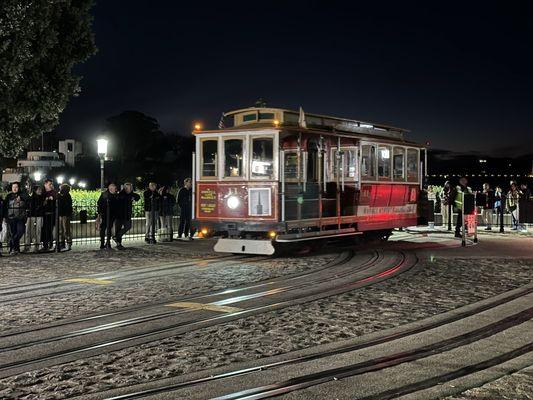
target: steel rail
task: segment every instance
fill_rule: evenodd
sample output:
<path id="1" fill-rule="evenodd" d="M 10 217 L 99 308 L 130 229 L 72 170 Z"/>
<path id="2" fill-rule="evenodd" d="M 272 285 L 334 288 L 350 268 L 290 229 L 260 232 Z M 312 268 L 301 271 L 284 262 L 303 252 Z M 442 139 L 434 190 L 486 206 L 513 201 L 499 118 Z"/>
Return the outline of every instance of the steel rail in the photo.
<path id="1" fill-rule="evenodd" d="M 39 331 L 51 329 L 63 326 L 73 325 L 85 322 L 133 312 L 160 306 L 164 306 L 171 302 L 190 300 L 195 300 L 223 295 L 227 293 L 236 293 L 255 288 L 268 286 L 281 281 L 288 281 L 315 274 L 329 268 L 334 265 L 340 265 L 341 262 L 336 259 L 328 262 L 322 267 L 314 270 L 301 273 L 294 273 L 289 275 L 274 278 L 261 283 L 231 288 L 227 288 L 217 292 L 211 293 L 204 293 L 194 294 L 178 297 L 169 298 L 163 301 L 159 301 L 155 303 L 142 304 L 137 306 L 130 307 L 117 311 L 104 313 L 95 315 L 91 315 L 73 320 L 64 321 L 26 330 L 6 333 L 4 334 L 0 333 L 0 339 L 8 337 L 18 336 L 23 334 L 34 333 Z M 374 251 L 371 257 L 376 257 L 377 253 Z"/>
<path id="2" fill-rule="evenodd" d="M 533 306 L 521 312 L 514 314 L 503 319 L 467 333 L 414 349 L 345 366 L 331 369 L 290 379 L 279 383 L 248 389 L 214 398 L 214 400 L 252 400 L 263 399 L 281 395 L 307 388 L 331 381 L 381 370 L 455 349 L 494 335 L 505 330 L 528 321 L 533 317 Z"/>
<path id="3" fill-rule="evenodd" d="M 201 384 L 263 371 L 284 366 L 302 363 L 323 358 L 359 350 L 390 342 L 428 331 L 472 316 L 491 309 L 527 295 L 533 292 L 533 286 L 511 294 L 493 301 L 462 312 L 457 313 L 441 320 L 432 322 L 421 326 L 408 329 L 401 332 L 383 336 L 360 343 L 342 346 L 335 349 L 316 353 L 258 366 L 244 369 L 231 371 L 207 377 L 164 386 L 112 397 L 105 400 L 121 400 L 142 398 L 148 396 L 172 391 Z"/>
<path id="4" fill-rule="evenodd" d="M 190 331 L 210 324 L 214 325 L 220 323 L 237 318 L 240 318 L 258 313 L 286 307 L 295 303 L 296 299 L 301 302 L 310 295 L 306 295 L 281 302 L 251 308 L 220 316 L 203 318 L 193 321 L 176 323 L 169 326 L 138 334 L 131 335 L 127 335 L 109 340 L 105 340 L 88 345 L 80 346 L 66 350 L 56 352 L 34 358 L 17 361 L 0 365 L 0 371 L 4 371 L 19 367 L 22 367 L 62 357 L 74 355 L 89 351 L 113 346 L 115 345 L 151 337 L 165 333 L 174 331 L 179 328 L 190 328 L 186 331 Z M 390 269 L 396 271 L 405 261 L 405 255 L 400 263 Z M 386 278 L 382 276 L 383 272 L 373 275 L 377 279 Z M 355 282 L 354 284 L 367 284 L 366 279 Z M 332 291 L 321 293 L 326 297 Z M 333 280 L 339 278 L 339 275 L 329 278 Z"/>

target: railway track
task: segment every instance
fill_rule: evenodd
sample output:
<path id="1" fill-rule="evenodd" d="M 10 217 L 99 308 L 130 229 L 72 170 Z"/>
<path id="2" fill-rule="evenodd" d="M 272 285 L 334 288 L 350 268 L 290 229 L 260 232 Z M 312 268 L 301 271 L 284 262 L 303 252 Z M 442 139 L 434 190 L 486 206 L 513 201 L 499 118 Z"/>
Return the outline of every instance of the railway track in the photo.
<path id="1" fill-rule="evenodd" d="M 100 285 L 127 283 L 143 281 L 152 278 L 159 278 L 174 275 L 184 268 L 197 266 L 199 263 L 206 264 L 210 266 L 221 265 L 228 267 L 233 263 L 243 260 L 247 262 L 256 262 L 265 260 L 269 258 L 264 256 L 227 256 L 211 257 L 199 260 L 160 264 L 146 267 L 138 267 L 108 272 L 69 277 L 63 279 L 59 279 L 5 287 L 0 288 L 0 304 L 4 304 L 41 297 L 54 294 L 62 294 L 77 291 L 89 284 L 94 288 L 103 287 Z"/>
<path id="2" fill-rule="evenodd" d="M 70 323 L 71 327 L 65 334 L 65 324 L 40 329 L 40 332 L 31 331 L 0 338 L 0 378 L 34 369 L 147 342 L 244 317 L 273 310 L 340 293 L 387 279 L 411 268 L 417 261 L 414 255 L 396 251 L 390 252 L 372 252 L 362 255 L 355 255 L 351 252 L 344 252 L 329 265 L 319 270 L 299 275 L 195 297 L 189 297 L 186 304 L 179 302 L 176 309 L 169 311 L 167 307 L 156 309 L 146 314 L 117 320 L 112 319 L 118 315 L 103 315 L 96 319 L 102 321 L 95 325 L 93 319 L 81 319 Z M 231 311 L 220 314 L 218 308 Z M 187 306 L 191 304 L 195 304 L 191 309 Z M 150 322 L 150 327 L 143 323 Z"/>
<path id="3" fill-rule="evenodd" d="M 305 366 L 314 361 L 315 368 L 308 367 L 314 371 L 320 361 L 374 348 L 381 345 L 390 344 L 425 334 L 430 335 L 440 328 L 447 329 L 455 323 L 467 321 L 474 317 L 488 318 L 482 313 L 494 312 L 500 307 L 506 307 L 510 310 L 514 310 L 514 304 L 522 304 L 522 310 L 497 318 L 491 318 L 490 322 L 456 333 L 442 340 L 377 357 L 372 357 L 361 362 L 351 363 L 334 368 L 320 368 L 319 372 L 297 374 L 290 379 L 250 387 L 214 396 L 216 400 L 246 400 L 270 398 L 287 394 L 324 384 L 332 384 L 346 378 L 379 372 L 407 363 L 438 355 L 484 340 L 530 321 L 533 316 L 533 307 L 527 307 L 533 297 L 533 285 L 525 287 L 472 306 L 466 306 L 421 323 L 414 323 L 388 334 L 360 342 L 346 344 L 322 351 L 317 351 L 268 363 L 240 369 L 226 370 L 220 373 L 172 383 L 167 379 L 149 383 L 152 387 L 142 390 L 120 389 L 113 392 L 122 394 L 109 395 L 102 393 L 82 397 L 87 399 L 121 400 L 147 398 L 179 398 L 204 399 L 212 397 L 203 394 L 224 391 L 224 387 L 233 387 L 229 381 L 238 382 L 233 386 L 248 386 L 245 381 L 258 382 L 269 379 L 260 376 L 281 368 L 287 371 L 305 371 Z M 434 387 L 442 384 L 501 364 L 518 357 L 533 352 L 533 342 L 526 343 L 495 356 L 441 373 L 439 371 L 430 377 L 368 395 L 357 395 L 357 393 L 345 393 L 334 398 L 374 400 L 390 399 Z M 318 398 L 306 393 L 296 398 Z M 283 371 L 271 376 L 284 376 Z M 165 393 L 175 397 L 164 397 Z"/>

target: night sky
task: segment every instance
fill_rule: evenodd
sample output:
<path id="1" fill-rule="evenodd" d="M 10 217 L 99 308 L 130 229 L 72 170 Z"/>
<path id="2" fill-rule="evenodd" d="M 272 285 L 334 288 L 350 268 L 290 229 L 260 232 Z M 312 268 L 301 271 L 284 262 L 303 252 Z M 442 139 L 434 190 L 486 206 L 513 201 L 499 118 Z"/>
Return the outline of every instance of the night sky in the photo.
<path id="1" fill-rule="evenodd" d="M 305 111 L 389 124 L 412 130 L 411 139 L 431 142 L 431 147 L 465 151 L 482 151 L 500 154 L 533 151 L 533 13 L 525 2 L 469 5 L 442 1 L 442 6 L 377 3 L 366 5 L 330 1 L 286 2 L 204 2 L 99 0 L 94 10 L 94 28 L 98 54 L 76 70 L 83 76 L 81 97 L 73 99 L 64 113 L 57 131 L 61 135 L 90 141 L 107 117 L 125 110 L 137 110 L 158 118 L 164 132 L 189 133 L 193 120 L 202 120 L 207 128 L 216 128 L 221 112 L 252 105 L 261 96 L 269 106 L 297 109 L 301 105 Z"/>

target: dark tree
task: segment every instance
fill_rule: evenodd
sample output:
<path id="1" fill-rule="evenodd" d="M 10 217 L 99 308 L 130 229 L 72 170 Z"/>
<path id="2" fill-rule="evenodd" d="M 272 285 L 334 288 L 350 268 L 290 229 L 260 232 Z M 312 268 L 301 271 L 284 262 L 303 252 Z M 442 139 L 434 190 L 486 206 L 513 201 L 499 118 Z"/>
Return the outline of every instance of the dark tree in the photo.
<path id="1" fill-rule="evenodd" d="M 79 77 L 71 71 L 75 65 L 84 61 L 96 52 L 91 26 L 92 19 L 90 12 L 94 0 L 55 0 L 41 1 L 1 0 L 0 5 L 0 153 L 6 156 L 15 157 L 27 146 L 31 139 L 54 128 L 58 123 L 59 117 L 71 97 L 80 94 Z"/>

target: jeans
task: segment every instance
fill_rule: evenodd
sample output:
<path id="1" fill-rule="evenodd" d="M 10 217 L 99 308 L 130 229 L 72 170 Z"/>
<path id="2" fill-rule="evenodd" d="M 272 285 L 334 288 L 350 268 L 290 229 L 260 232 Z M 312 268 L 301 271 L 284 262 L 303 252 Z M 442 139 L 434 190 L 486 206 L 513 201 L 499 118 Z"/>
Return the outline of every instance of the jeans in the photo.
<path id="1" fill-rule="evenodd" d="M 25 247 L 28 249 L 32 243 L 36 247 L 34 248 L 38 249 L 40 245 L 41 241 L 41 236 L 43 224 L 43 217 L 29 217 L 26 225 L 25 240 Z"/>
<path id="2" fill-rule="evenodd" d="M 516 209 L 511 212 L 513 229 L 518 229 L 519 227 L 519 208 L 517 207 Z"/>
<path id="3" fill-rule="evenodd" d="M 178 237 L 182 238 L 182 235 L 185 235 L 185 237 L 189 237 L 188 236 L 192 237 L 194 233 L 193 232 L 191 228 L 191 217 L 190 213 L 183 213 L 180 217 L 180 221 L 178 231 Z"/>
<path id="4" fill-rule="evenodd" d="M 110 242 L 112 234 L 113 226 L 116 220 L 112 217 L 110 217 L 108 222 L 107 218 L 102 218 L 102 220 L 100 226 L 100 237 L 101 243 L 102 245 L 106 244 L 110 244 Z"/>
<path id="5" fill-rule="evenodd" d="M 115 222 L 115 238 L 117 243 L 120 244 L 122 243 L 122 237 L 131 229 L 132 225 L 132 221 L 127 219 L 117 219 Z"/>
<path id="6" fill-rule="evenodd" d="M 42 236 L 43 243 L 43 247 L 46 249 L 52 248 L 53 246 L 54 237 L 53 237 L 55 221 L 55 212 L 45 213 L 43 220 L 43 238 Z"/>
<path id="7" fill-rule="evenodd" d="M 70 223 L 71 217 L 69 216 L 60 216 L 59 219 L 59 233 L 60 243 L 63 244 L 66 242 L 69 246 L 72 245 L 71 225 Z"/>
<path id="8" fill-rule="evenodd" d="M 442 225 L 446 227 L 448 226 L 448 220 L 450 215 L 449 210 L 449 206 L 444 204 L 441 204 L 441 205 Z"/>
<path id="9" fill-rule="evenodd" d="M 8 219 L 8 224 L 10 231 L 11 238 L 9 244 L 10 250 L 20 251 L 20 240 L 24 234 L 26 229 L 25 224 L 25 219 Z"/>
<path id="10" fill-rule="evenodd" d="M 145 238 L 148 239 L 155 240 L 155 233 L 157 228 L 157 224 L 159 216 L 159 212 L 157 211 L 146 211 L 145 213 L 146 227 L 145 234 Z"/>
<path id="11" fill-rule="evenodd" d="M 487 228 L 491 228 L 492 226 L 493 210 L 490 208 L 485 208 L 487 209 L 483 209 L 482 213 L 484 222 Z"/>
<path id="12" fill-rule="evenodd" d="M 160 216 L 160 224 L 162 229 L 164 229 L 164 233 L 163 236 L 168 240 L 172 240 L 173 236 L 173 230 L 172 221 L 173 217 L 170 215 L 163 215 L 165 216 Z"/>

